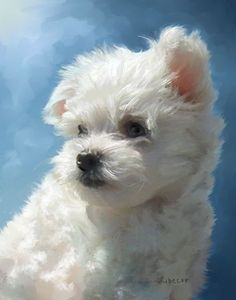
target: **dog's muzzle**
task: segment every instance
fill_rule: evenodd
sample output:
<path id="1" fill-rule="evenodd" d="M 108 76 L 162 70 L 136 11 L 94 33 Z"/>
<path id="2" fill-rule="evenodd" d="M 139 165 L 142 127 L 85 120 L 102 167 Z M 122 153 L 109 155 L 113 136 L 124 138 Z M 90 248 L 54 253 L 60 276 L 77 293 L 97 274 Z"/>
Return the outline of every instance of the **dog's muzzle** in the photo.
<path id="1" fill-rule="evenodd" d="M 77 166 L 80 170 L 79 178 L 80 182 L 86 186 L 96 188 L 105 184 L 105 181 L 101 179 L 100 171 L 102 166 L 101 158 L 101 154 L 97 153 L 91 153 L 81 152 L 83 153 L 78 154 L 76 161 Z"/>

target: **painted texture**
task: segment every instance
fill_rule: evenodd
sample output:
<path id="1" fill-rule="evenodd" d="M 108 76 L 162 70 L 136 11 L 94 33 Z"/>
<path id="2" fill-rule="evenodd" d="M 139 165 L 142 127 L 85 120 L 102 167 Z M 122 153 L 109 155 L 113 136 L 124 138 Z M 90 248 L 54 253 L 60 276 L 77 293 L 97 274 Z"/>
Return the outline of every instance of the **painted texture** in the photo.
<path id="1" fill-rule="evenodd" d="M 137 36 L 157 36 L 160 29 L 167 25 L 176 24 L 183 25 L 190 29 L 198 28 L 206 41 L 212 54 L 212 72 L 215 85 L 219 92 L 219 99 L 216 109 L 223 114 L 227 124 L 224 135 L 225 143 L 221 164 L 216 173 L 216 185 L 211 198 L 218 218 L 213 237 L 214 241 L 211 259 L 209 263 L 209 279 L 208 286 L 200 299 L 219 300 L 235 300 L 233 289 L 236 276 L 234 265 L 234 256 L 236 241 L 234 232 L 235 222 L 234 216 L 236 207 L 234 200 L 236 192 L 235 181 L 234 152 L 236 141 L 234 130 L 236 105 L 233 98 L 235 93 L 234 77 L 236 45 L 236 22 L 235 13 L 236 5 L 234 1 L 208 1 L 166 0 L 127 1 L 89 0 L 61 0 L 43 1 L 9 0 L 6 4 L 0 3 L 0 142 L 0 224 L 1 228 L 23 205 L 24 201 L 31 192 L 34 186 L 50 167 L 49 161 L 63 141 L 53 136 L 51 128 L 43 124 L 41 118 L 41 111 L 57 81 L 57 72 L 60 66 L 71 62 L 75 55 L 90 50 L 95 46 L 106 44 L 124 44 L 135 50 L 145 49 L 145 41 Z"/>

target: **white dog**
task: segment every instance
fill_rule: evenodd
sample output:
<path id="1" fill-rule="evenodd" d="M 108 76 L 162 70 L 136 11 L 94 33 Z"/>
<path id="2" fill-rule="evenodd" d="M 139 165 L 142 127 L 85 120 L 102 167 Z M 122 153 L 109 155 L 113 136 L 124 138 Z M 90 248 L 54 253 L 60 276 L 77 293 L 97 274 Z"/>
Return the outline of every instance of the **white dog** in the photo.
<path id="1" fill-rule="evenodd" d="M 223 127 L 223 121 L 212 113 L 212 104 L 215 97 L 209 72 L 207 48 L 196 31 L 188 36 L 182 27 L 172 27 L 162 31 L 158 41 L 149 40 L 149 50 L 142 52 L 133 52 L 126 48 L 118 47 L 94 51 L 90 54 L 78 57 L 73 64 L 61 70 L 62 78 L 45 109 L 45 120 L 56 128 L 67 139 L 63 148 L 53 160 L 54 167 L 30 198 L 20 215 L 16 215 L 0 233 L 0 300 L 190 300 L 203 286 L 212 227 L 214 223 L 214 214 L 208 198 L 213 182 L 211 174 L 218 160 L 220 145 L 219 136 Z"/>

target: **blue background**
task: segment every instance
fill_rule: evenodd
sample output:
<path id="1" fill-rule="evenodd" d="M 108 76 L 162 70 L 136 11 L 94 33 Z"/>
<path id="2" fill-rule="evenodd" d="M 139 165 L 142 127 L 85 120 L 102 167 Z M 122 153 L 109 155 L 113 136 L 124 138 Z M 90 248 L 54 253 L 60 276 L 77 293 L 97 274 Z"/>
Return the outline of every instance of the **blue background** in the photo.
<path id="1" fill-rule="evenodd" d="M 184 25 L 190 30 L 199 29 L 212 54 L 212 70 L 214 83 L 219 92 L 219 99 L 216 110 L 224 116 L 227 126 L 224 132 L 225 145 L 221 163 L 216 172 L 216 185 L 211 200 L 215 208 L 218 221 L 214 230 L 212 253 L 209 263 L 208 284 L 199 299 L 218 300 L 235 300 L 236 262 L 234 258 L 236 242 L 236 221 L 234 217 L 236 212 L 235 148 L 236 140 L 235 128 L 236 120 L 235 78 L 236 42 L 236 1 L 206 0 L 191 1 L 185 0 L 118 0 L 114 1 L 104 0 L 53 0 L 49 1 L 37 0 L 10 0 L 0 4 L 0 195 L 0 228 L 23 206 L 24 201 L 49 168 L 49 160 L 56 152 L 62 142 L 61 138 L 53 136 L 52 128 L 43 124 L 41 118 L 41 111 L 58 79 L 57 72 L 60 66 L 70 63 L 75 55 L 105 44 L 124 44 L 135 50 L 146 48 L 144 40 L 138 37 L 142 35 L 153 37 L 158 36 L 160 29 L 168 25 Z"/>

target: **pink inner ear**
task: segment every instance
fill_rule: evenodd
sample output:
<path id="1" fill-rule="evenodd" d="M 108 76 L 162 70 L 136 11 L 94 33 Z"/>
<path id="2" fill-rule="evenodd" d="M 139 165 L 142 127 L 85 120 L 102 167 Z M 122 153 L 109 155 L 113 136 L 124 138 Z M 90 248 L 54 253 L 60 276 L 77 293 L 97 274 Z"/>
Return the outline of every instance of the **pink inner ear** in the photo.
<path id="1" fill-rule="evenodd" d="M 175 87 L 178 89 L 179 93 L 181 96 L 185 95 L 189 95 L 189 93 L 193 90 L 194 84 L 191 74 L 187 74 L 189 73 L 187 71 L 183 69 L 182 70 L 178 67 L 180 66 L 172 66 L 172 71 L 176 73 L 176 77 L 173 82 L 174 87 Z"/>
<path id="2" fill-rule="evenodd" d="M 187 55 L 180 54 L 179 56 L 178 53 L 175 57 L 175 61 L 171 62 L 170 67 L 171 71 L 175 73 L 176 75 L 175 79 L 173 81 L 173 85 L 176 89 L 177 87 L 178 93 L 182 96 L 186 96 L 186 101 L 192 101 L 195 92 L 196 86 L 200 78 L 200 73 L 199 66 L 197 66 L 191 61 L 191 57 Z"/>
<path id="3" fill-rule="evenodd" d="M 56 115 L 61 116 L 66 112 L 65 104 L 66 102 L 65 100 L 61 100 L 55 103 L 53 109 L 54 107 L 54 111 Z"/>

